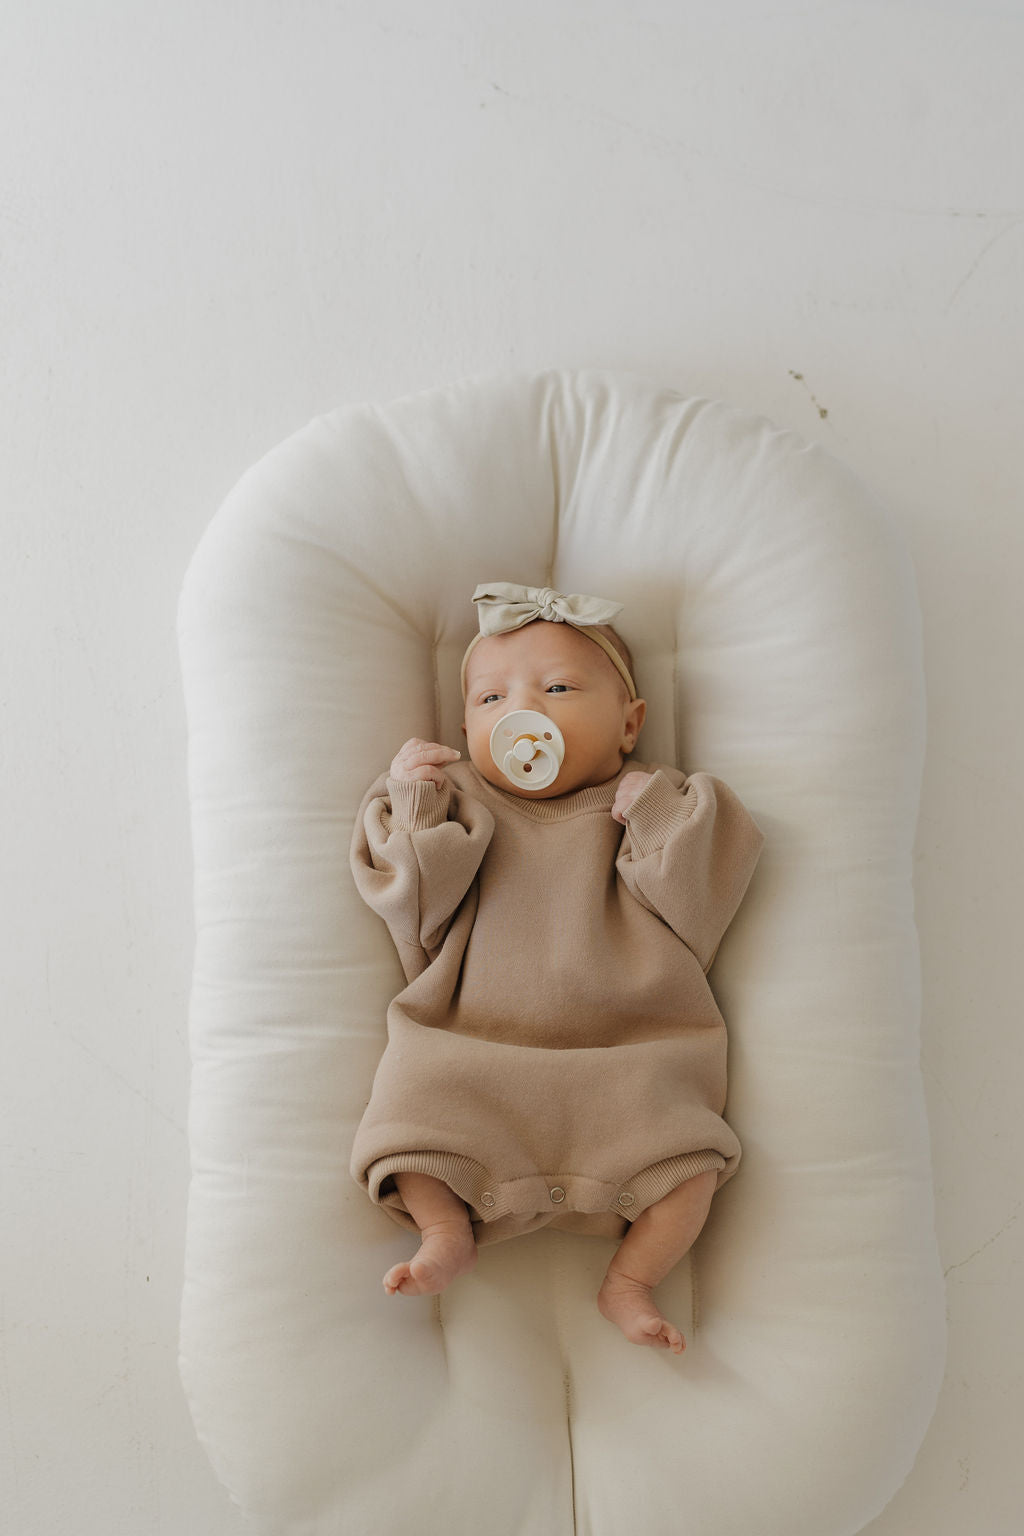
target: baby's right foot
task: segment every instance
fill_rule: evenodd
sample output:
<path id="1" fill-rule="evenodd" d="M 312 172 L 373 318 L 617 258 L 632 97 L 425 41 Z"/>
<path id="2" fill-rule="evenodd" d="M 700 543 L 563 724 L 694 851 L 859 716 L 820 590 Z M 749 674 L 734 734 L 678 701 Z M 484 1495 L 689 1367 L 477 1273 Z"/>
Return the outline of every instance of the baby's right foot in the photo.
<path id="1" fill-rule="evenodd" d="M 632 1279 L 610 1268 L 599 1292 L 598 1307 L 604 1317 L 617 1325 L 630 1342 L 665 1349 L 680 1355 L 686 1348 L 685 1339 L 680 1330 L 662 1316 L 652 1297 L 652 1287 Z"/>
<path id="2" fill-rule="evenodd" d="M 383 1276 L 383 1286 L 388 1295 L 438 1295 L 454 1280 L 475 1267 L 478 1251 L 468 1219 L 464 1221 L 442 1221 L 422 1229 L 420 1249 L 412 1260 L 395 1265 Z"/>

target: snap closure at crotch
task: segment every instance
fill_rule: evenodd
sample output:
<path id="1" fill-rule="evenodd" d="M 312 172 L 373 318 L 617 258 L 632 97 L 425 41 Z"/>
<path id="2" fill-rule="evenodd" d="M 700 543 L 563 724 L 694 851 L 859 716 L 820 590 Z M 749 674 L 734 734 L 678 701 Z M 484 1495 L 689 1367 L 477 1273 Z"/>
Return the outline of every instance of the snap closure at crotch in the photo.
<path id="1" fill-rule="evenodd" d="M 558 1185 L 550 1189 L 550 1198 L 552 1202 L 558 1204 L 565 1200 L 565 1192 L 563 1188 Z"/>
<path id="2" fill-rule="evenodd" d="M 488 1191 L 483 1193 L 480 1198 L 480 1202 L 483 1207 L 489 1208 L 494 1206 L 495 1202 L 495 1195 Z"/>
<path id="3" fill-rule="evenodd" d="M 631 1206 L 635 1201 L 635 1197 L 632 1193 L 624 1192 L 618 1196 L 618 1203 L 622 1206 Z"/>

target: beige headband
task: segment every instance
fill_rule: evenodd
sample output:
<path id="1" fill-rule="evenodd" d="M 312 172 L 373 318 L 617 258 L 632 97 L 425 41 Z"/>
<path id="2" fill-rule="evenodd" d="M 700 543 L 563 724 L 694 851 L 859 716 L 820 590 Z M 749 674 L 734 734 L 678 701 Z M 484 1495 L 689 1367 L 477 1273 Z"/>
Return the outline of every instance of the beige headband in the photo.
<path id="1" fill-rule="evenodd" d="M 474 648 L 485 636 L 513 631 L 539 619 L 551 622 L 564 622 L 585 635 L 605 652 L 626 684 L 631 700 L 637 699 L 637 691 L 627 666 L 612 644 L 591 626 L 609 623 L 622 609 L 622 604 L 581 594 L 565 595 L 548 588 L 534 588 L 508 583 L 486 583 L 478 586 L 472 600 L 478 607 L 480 631 L 467 648 L 461 666 L 462 695 L 465 700 L 467 662 Z"/>

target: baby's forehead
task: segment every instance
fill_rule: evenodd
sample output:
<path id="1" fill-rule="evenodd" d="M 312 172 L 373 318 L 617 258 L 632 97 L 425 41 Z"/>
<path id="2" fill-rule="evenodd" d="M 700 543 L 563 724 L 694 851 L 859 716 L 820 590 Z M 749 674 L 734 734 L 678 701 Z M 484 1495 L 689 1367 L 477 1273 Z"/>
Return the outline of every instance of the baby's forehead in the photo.
<path id="1" fill-rule="evenodd" d="M 577 668 L 598 669 L 605 658 L 599 648 L 571 625 L 538 620 L 522 628 L 481 638 L 473 648 L 467 663 L 467 687 L 471 680 L 524 665 L 541 668 L 572 663 Z"/>

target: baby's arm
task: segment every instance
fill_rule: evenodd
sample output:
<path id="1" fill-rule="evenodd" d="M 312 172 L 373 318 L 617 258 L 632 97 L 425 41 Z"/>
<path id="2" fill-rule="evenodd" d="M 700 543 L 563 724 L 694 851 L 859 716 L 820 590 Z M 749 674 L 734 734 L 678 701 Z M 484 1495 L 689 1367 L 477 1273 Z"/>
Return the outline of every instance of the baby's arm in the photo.
<path id="1" fill-rule="evenodd" d="M 441 765 L 459 758 L 455 750 L 415 738 L 404 745 L 394 759 L 389 774 L 376 781 L 364 798 L 353 834 L 351 860 L 356 884 L 363 898 L 387 922 L 410 980 L 432 960 L 475 876 L 493 833 L 493 819 L 486 807 L 454 789 Z"/>
<path id="2" fill-rule="evenodd" d="M 663 919 L 690 948 L 706 972 L 709 967 L 746 890 L 765 839 L 737 796 L 723 782 L 706 774 L 693 774 L 677 788 L 660 769 L 647 780 L 622 814 L 626 827 L 616 869 L 635 898 Z"/>

